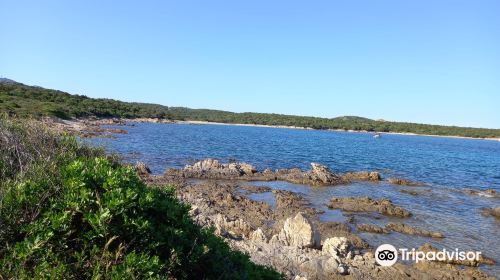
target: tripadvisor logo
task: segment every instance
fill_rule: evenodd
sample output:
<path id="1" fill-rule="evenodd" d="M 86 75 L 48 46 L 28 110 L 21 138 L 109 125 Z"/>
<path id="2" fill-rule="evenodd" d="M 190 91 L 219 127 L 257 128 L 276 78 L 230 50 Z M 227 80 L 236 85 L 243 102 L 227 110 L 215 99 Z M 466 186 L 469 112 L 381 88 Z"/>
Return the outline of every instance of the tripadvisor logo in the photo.
<path id="1" fill-rule="evenodd" d="M 397 250 L 392 244 L 383 244 L 378 247 L 375 252 L 375 259 L 378 264 L 382 266 L 392 266 L 398 261 L 398 254 L 402 261 L 413 261 L 417 263 L 421 261 L 466 261 L 464 260 L 473 261 L 479 261 L 482 252 L 476 251 L 459 251 L 459 249 L 455 249 L 454 251 L 443 249 L 439 251 L 421 251 L 414 249 L 400 248 Z"/>
<path id="2" fill-rule="evenodd" d="M 375 255 L 375 259 L 378 264 L 382 266 L 391 266 L 396 263 L 398 258 L 398 254 L 396 248 L 393 246 L 389 244 L 384 244 L 379 246 L 376 250 Z"/>

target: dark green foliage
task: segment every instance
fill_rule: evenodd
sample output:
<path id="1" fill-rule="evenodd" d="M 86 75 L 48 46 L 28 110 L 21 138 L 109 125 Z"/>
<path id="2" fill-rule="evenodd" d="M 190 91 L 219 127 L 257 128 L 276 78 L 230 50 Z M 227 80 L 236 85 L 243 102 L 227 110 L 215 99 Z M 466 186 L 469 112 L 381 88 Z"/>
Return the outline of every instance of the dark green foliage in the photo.
<path id="1" fill-rule="evenodd" d="M 382 121 L 377 121 L 365 118 L 348 116 L 329 119 L 323 118 L 261 113 L 235 113 L 216 110 L 183 108 L 141 103 L 130 103 L 107 99 L 95 99 L 80 95 L 71 95 L 64 92 L 25 85 L 17 83 L 0 83 L 0 112 L 5 112 L 12 115 L 23 116 L 56 116 L 61 118 L 88 117 L 108 117 L 135 118 L 139 117 L 171 119 L 176 120 L 190 120 L 229 123 L 256 124 L 305 127 L 317 129 L 362 130 L 369 131 L 396 132 L 453 136 L 480 137 L 500 137 L 500 129 L 489 129 L 422 124 Z"/>
<path id="2" fill-rule="evenodd" d="M 0 202 L 0 279 L 46 278 L 51 279 L 229 279 L 280 279 L 280 275 L 272 270 L 252 263 L 246 255 L 231 250 L 228 245 L 210 231 L 195 225 L 188 215 L 189 207 L 177 201 L 173 188 L 153 188 L 145 186 L 132 169 L 100 155 L 103 152 L 83 147 L 71 138 L 61 139 L 49 133 L 41 143 L 49 142 L 50 146 L 38 148 L 40 155 L 33 155 L 21 165 L 25 171 L 21 173 L 18 165 L 7 165 L 9 177 L 2 178 Z M 29 147 L 36 144 L 37 139 L 24 139 L 31 122 L 17 124 L 5 119 L 0 119 L 0 131 L 11 138 L 21 138 L 19 147 Z M 5 159 L 14 158 L 19 159 L 23 158 L 11 153 L 2 145 L 0 151 Z M 47 150 L 53 150 L 54 155 L 47 159 Z M 39 172 L 41 166 L 48 167 L 43 174 Z M 8 140 L 9 145 L 20 141 Z"/>

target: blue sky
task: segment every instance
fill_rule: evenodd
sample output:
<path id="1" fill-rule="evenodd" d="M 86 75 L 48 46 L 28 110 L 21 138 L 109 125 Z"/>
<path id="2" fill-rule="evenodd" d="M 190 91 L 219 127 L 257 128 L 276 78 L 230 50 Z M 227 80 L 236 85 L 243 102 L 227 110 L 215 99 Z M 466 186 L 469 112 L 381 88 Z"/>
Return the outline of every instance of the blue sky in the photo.
<path id="1" fill-rule="evenodd" d="M 46 1 L 0 0 L 0 35 L 0 75 L 25 83 L 91 96 L 196 108 L 209 108 L 236 111 L 268 112 L 329 117 L 352 115 L 388 120 L 500 128 L 500 1 L 400 1 L 291 1 L 190 1 Z"/>

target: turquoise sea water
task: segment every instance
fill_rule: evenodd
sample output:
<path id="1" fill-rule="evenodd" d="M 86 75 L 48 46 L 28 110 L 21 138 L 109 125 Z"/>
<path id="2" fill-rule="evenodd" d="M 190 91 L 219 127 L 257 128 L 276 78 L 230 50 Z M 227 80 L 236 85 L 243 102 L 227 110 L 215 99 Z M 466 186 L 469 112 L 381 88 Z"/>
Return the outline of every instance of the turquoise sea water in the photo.
<path id="1" fill-rule="evenodd" d="M 500 206 L 500 199 L 466 194 L 465 189 L 485 190 L 494 189 L 500 193 L 500 142 L 483 140 L 384 134 L 377 140 L 369 133 L 357 133 L 241 126 L 172 124 L 135 123 L 131 126 L 119 126 L 129 134 L 118 134 L 113 138 L 99 138 L 90 140 L 93 144 L 104 145 L 108 150 L 120 153 L 126 161 L 134 162 L 140 160 L 148 164 L 154 173 L 160 174 L 168 167 L 180 167 L 208 157 L 225 161 L 236 160 L 251 163 L 259 169 L 269 168 L 273 169 L 298 167 L 307 170 L 311 161 L 327 165 L 334 171 L 376 170 L 381 172 L 383 177 L 402 177 L 426 183 L 426 187 L 404 187 L 381 183 L 356 183 L 350 185 L 318 188 L 281 182 L 255 182 L 255 184 L 302 193 L 315 206 L 326 211 L 320 219 L 327 221 L 341 221 L 346 218 L 340 211 L 327 209 L 324 205 L 331 196 L 369 196 L 375 198 L 387 198 L 413 212 L 413 218 L 401 219 L 370 215 L 355 215 L 357 222 L 384 225 L 389 222 L 402 222 L 427 229 L 441 232 L 446 236 L 442 240 L 393 233 L 386 235 L 359 233 L 362 237 L 375 247 L 383 243 L 389 243 L 399 247 L 417 247 L 428 241 L 438 248 L 478 250 L 500 263 L 500 220 L 481 216 L 479 208 Z M 259 194 L 252 198 L 273 203 L 271 194 Z M 490 273 L 500 275 L 499 265 L 483 269 Z M 419 195 L 415 196 L 400 192 L 404 189 L 418 191 Z"/>

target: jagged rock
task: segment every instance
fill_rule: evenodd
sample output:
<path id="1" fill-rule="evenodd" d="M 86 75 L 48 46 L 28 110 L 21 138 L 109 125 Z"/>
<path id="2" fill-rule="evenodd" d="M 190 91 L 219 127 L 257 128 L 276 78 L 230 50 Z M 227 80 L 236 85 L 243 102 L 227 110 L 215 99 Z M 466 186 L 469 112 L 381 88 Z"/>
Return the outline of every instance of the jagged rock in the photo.
<path id="1" fill-rule="evenodd" d="M 138 175 L 142 177 L 147 176 L 148 176 L 151 174 L 151 170 L 150 169 L 145 163 L 138 161 L 137 161 L 134 167 L 135 170 Z"/>
<path id="2" fill-rule="evenodd" d="M 312 181 L 318 182 L 321 184 L 336 184 L 342 181 L 341 177 L 331 172 L 326 166 L 316 163 L 311 163 L 311 169 L 309 173 Z"/>
<path id="3" fill-rule="evenodd" d="M 258 230 L 253 231 L 250 235 L 250 239 L 253 241 L 267 242 L 267 238 L 261 228 L 256 229 Z"/>
<path id="4" fill-rule="evenodd" d="M 401 207 L 394 205 L 389 199 L 385 199 L 375 200 L 368 197 L 349 197 L 339 198 L 333 197 L 327 205 L 329 208 L 336 209 L 341 209 L 346 211 L 357 212 L 377 212 L 384 215 L 400 217 L 407 217 L 411 216 L 411 213 Z"/>
<path id="5" fill-rule="evenodd" d="M 218 160 L 212 159 L 205 159 L 197 162 L 192 165 L 185 166 L 183 170 L 185 177 L 200 177 L 215 178 L 236 177 L 246 175 L 251 175 L 257 171 L 252 165 L 245 163 L 237 163 L 221 164 Z"/>
<path id="6" fill-rule="evenodd" d="M 288 169 L 280 169 L 275 171 L 273 175 L 268 174 L 266 175 L 262 174 L 266 179 L 275 180 L 280 180 L 289 182 L 293 183 L 310 185 L 317 186 L 337 185 L 346 182 L 338 175 L 333 173 L 325 166 L 315 163 L 311 163 L 311 170 L 305 172 L 300 169 L 296 168 Z"/>
<path id="7" fill-rule="evenodd" d="M 332 238 L 327 238 L 323 243 L 322 247 L 322 251 L 332 256 L 340 258 L 344 258 L 348 256 L 351 252 L 352 246 L 348 241 L 346 237 L 330 237 Z"/>
<path id="8" fill-rule="evenodd" d="M 321 238 L 319 234 L 316 230 L 311 222 L 307 219 L 303 213 L 299 212 L 294 218 L 288 218 L 285 222 L 283 228 L 279 234 L 275 235 L 271 238 L 271 242 L 281 243 L 287 246 L 294 246 L 300 248 L 315 248 L 319 247 Z"/>
<path id="9" fill-rule="evenodd" d="M 244 174 L 252 174 L 257 172 L 256 168 L 253 166 L 249 164 L 245 163 L 238 163 L 239 167 L 239 169 L 243 171 Z"/>
<path id="10" fill-rule="evenodd" d="M 204 159 L 206 160 L 199 161 L 194 164 L 191 166 L 187 165 L 184 169 L 187 170 L 206 171 L 222 170 L 220 169 L 223 169 L 222 163 L 221 165 L 218 160 L 212 159 Z"/>
<path id="11" fill-rule="evenodd" d="M 248 238 L 252 230 L 250 226 L 242 219 L 237 219 L 231 220 L 221 214 L 217 214 L 214 220 L 216 230 L 216 234 L 223 236 L 226 236 L 232 238 Z"/>
<path id="12" fill-rule="evenodd" d="M 423 236 L 435 238 L 441 238 L 445 237 L 441 233 L 437 232 L 433 232 L 426 230 L 413 227 L 405 224 L 399 223 L 390 223 L 385 226 L 386 231 L 393 231 L 406 234 Z"/>

